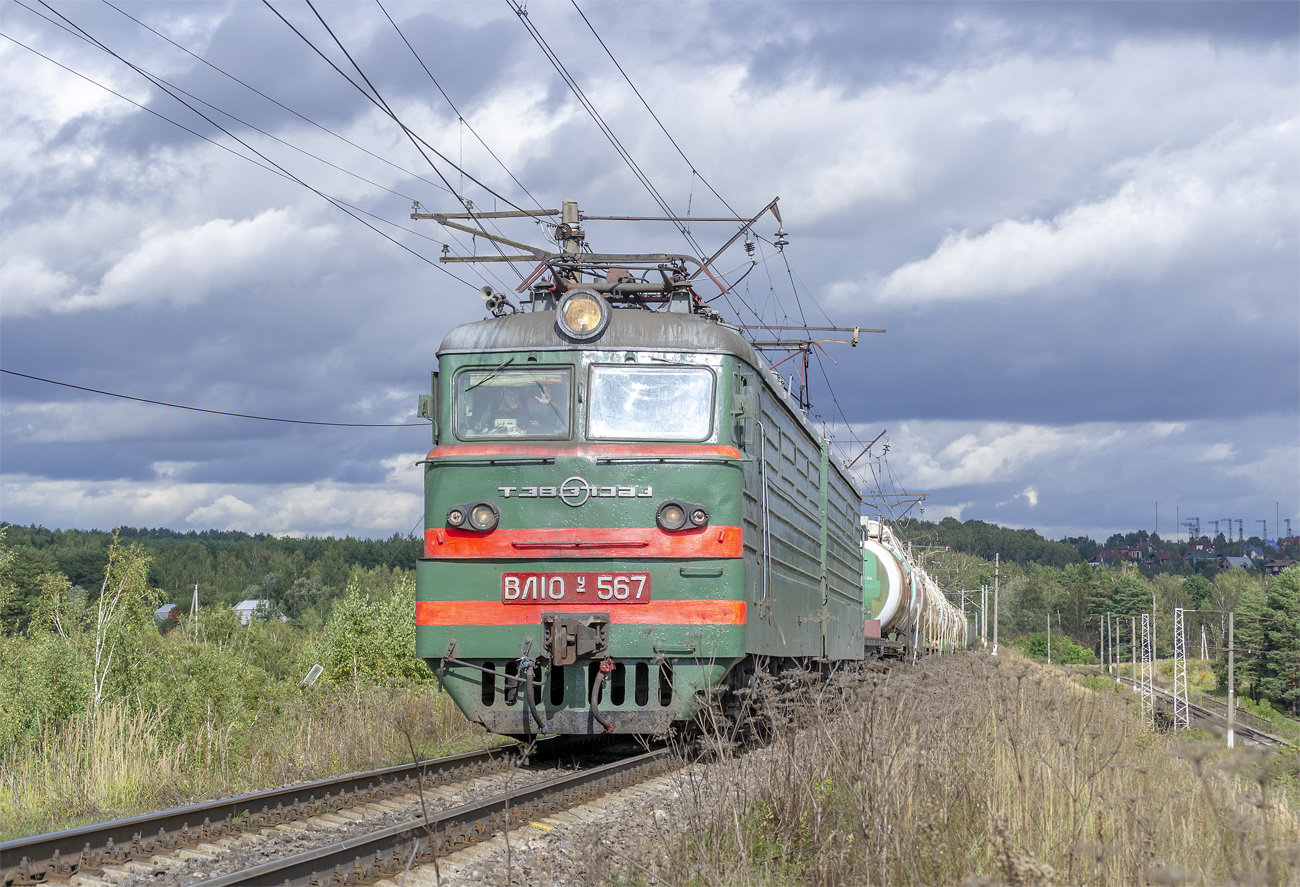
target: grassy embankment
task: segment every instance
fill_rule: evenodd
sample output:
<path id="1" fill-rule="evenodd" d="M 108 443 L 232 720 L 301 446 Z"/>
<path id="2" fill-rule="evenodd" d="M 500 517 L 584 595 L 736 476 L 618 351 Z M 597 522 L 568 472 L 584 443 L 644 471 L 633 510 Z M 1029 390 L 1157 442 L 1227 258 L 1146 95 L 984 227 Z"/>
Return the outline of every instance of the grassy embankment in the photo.
<path id="1" fill-rule="evenodd" d="M 114 634 L 94 633 L 96 609 L 71 603 L 47 627 L 0 639 L 0 840 L 276 786 L 410 761 L 413 755 L 432 757 L 501 742 L 468 722 L 438 689 L 426 665 L 414 657 L 414 587 L 410 571 L 356 571 L 323 629 L 311 632 L 271 618 L 242 625 L 230 609 L 202 610 L 197 626 L 187 622 L 160 635 L 145 604 L 140 618 L 121 622 Z M 323 664 L 324 672 L 314 687 L 301 686 L 302 677 L 313 663 Z M 99 637 L 113 641 L 112 656 L 95 656 Z"/>
<path id="2" fill-rule="evenodd" d="M 780 727 L 771 746 L 713 766 L 686 786 L 687 803 L 672 817 L 682 831 L 623 866 L 621 877 L 643 883 L 654 870 L 669 883 L 722 885 L 959 884 L 1154 884 L 1295 883 L 1300 876 L 1300 811 L 1286 799 L 1285 786 L 1297 780 L 1298 758 L 1240 748 L 1230 755 L 1219 744 L 1147 731 L 1122 693 L 1093 691 L 1059 668 L 1037 665 L 1012 652 L 996 659 L 981 653 L 931 659 L 886 671 L 868 671 L 838 687 L 813 691 L 814 703 L 792 707 L 793 721 Z"/>

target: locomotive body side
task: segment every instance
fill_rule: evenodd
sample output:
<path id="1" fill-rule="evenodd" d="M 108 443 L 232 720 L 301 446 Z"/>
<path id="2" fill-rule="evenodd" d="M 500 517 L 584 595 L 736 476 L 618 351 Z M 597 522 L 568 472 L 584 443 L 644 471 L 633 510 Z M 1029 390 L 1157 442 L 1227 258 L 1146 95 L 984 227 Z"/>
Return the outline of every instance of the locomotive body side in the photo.
<path id="1" fill-rule="evenodd" d="M 707 689 L 735 678 L 734 667 L 764 657 L 861 658 L 861 562 L 856 553 L 856 492 L 781 392 L 763 377 L 757 354 L 732 330 L 690 315 L 619 310 L 598 342 L 582 346 L 556 331 L 553 313 L 540 312 L 464 325 L 448 335 L 439 352 L 435 446 L 426 459 L 426 546 L 417 568 L 417 653 L 439 672 L 443 686 L 469 718 L 499 733 L 660 733 L 693 715 Z M 548 426 L 530 418 L 504 419 L 507 389 L 517 381 L 527 387 Z M 674 529 L 672 505 L 679 507 L 687 525 Z M 492 524 L 485 530 L 464 522 L 473 514 Z"/>

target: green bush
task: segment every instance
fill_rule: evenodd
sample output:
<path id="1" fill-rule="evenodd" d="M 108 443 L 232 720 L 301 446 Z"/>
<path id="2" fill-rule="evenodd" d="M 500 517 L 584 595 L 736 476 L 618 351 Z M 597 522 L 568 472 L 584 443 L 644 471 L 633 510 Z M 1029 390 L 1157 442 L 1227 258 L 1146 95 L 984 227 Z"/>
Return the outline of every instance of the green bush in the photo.
<path id="1" fill-rule="evenodd" d="M 1051 637 L 1051 661 L 1055 664 L 1084 665 L 1094 664 L 1098 662 L 1096 654 L 1089 648 L 1080 646 L 1068 637 L 1054 632 Z M 1018 637 L 1011 641 L 1011 647 L 1032 658 L 1047 660 L 1048 656 L 1048 634 L 1044 631 Z"/>

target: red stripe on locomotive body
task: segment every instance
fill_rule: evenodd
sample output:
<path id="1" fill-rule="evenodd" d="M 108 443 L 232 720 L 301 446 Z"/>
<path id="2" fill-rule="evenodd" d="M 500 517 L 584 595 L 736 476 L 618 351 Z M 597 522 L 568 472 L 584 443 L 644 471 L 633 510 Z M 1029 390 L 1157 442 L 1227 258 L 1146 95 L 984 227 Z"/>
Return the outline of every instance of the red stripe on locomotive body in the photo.
<path id="1" fill-rule="evenodd" d="M 591 603 L 567 604 L 556 602 L 544 604 L 506 604 L 499 601 L 416 601 L 416 623 L 425 626 L 468 625 L 540 625 L 543 614 L 576 610 L 608 612 L 611 624 L 661 625 L 744 625 L 746 621 L 746 602 L 731 600 L 672 600 L 654 601 L 633 607 L 616 606 L 598 607 Z"/>
<path id="2" fill-rule="evenodd" d="M 513 559 L 614 557 L 620 559 L 661 558 L 738 558 L 742 556 L 742 531 L 740 527 L 711 526 L 699 529 L 669 532 L 653 527 L 603 528 L 499 528 L 485 534 L 462 529 L 434 528 L 425 530 L 425 557 L 440 559 Z"/>
<path id="3" fill-rule="evenodd" d="M 535 444 L 503 444 L 492 443 L 473 445 L 440 445 L 429 451 L 427 458 L 431 460 L 467 457 L 521 456 L 593 458 L 643 457 L 654 459 L 666 457 L 720 457 L 739 460 L 744 457 L 736 447 L 713 445 L 653 445 L 601 444 L 557 447 L 546 447 Z"/>

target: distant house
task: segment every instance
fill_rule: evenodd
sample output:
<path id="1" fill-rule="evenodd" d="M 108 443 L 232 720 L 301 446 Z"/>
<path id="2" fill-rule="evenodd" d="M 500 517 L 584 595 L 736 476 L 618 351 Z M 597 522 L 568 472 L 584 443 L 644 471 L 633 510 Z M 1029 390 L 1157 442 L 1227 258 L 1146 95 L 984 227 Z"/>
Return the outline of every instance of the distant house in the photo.
<path id="1" fill-rule="evenodd" d="M 1172 556 L 1170 552 L 1166 551 L 1161 551 L 1155 553 L 1152 557 L 1153 562 L 1159 565 L 1166 565 L 1170 563 Z"/>
<path id="2" fill-rule="evenodd" d="M 159 607 L 154 611 L 154 617 L 157 622 L 162 623 L 174 618 L 179 618 L 181 614 L 179 606 L 173 602 Z"/>
<path id="3" fill-rule="evenodd" d="M 1296 564 L 1296 561 L 1286 557 L 1280 557 L 1271 560 L 1265 563 L 1263 569 L 1269 575 L 1277 575 L 1285 569 Z"/>
<path id="4" fill-rule="evenodd" d="M 1225 556 L 1220 558 L 1220 565 L 1222 569 L 1240 568 L 1246 570 L 1250 570 L 1255 566 L 1249 557 L 1241 557 Z"/>
<path id="5" fill-rule="evenodd" d="M 272 601 L 265 599 L 249 599 L 238 602 L 233 608 L 239 615 L 241 623 L 246 625 L 256 614 L 270 614 L 275 612 L 275 607 Z"/>
<path id="6" fill-rule="evenodd" d="M 1264 559 L 1266 555 L 1263 549 L 1252 544 L 1246 544 L 1244 551 L 1245 555 L 1257 559 Z"/>

